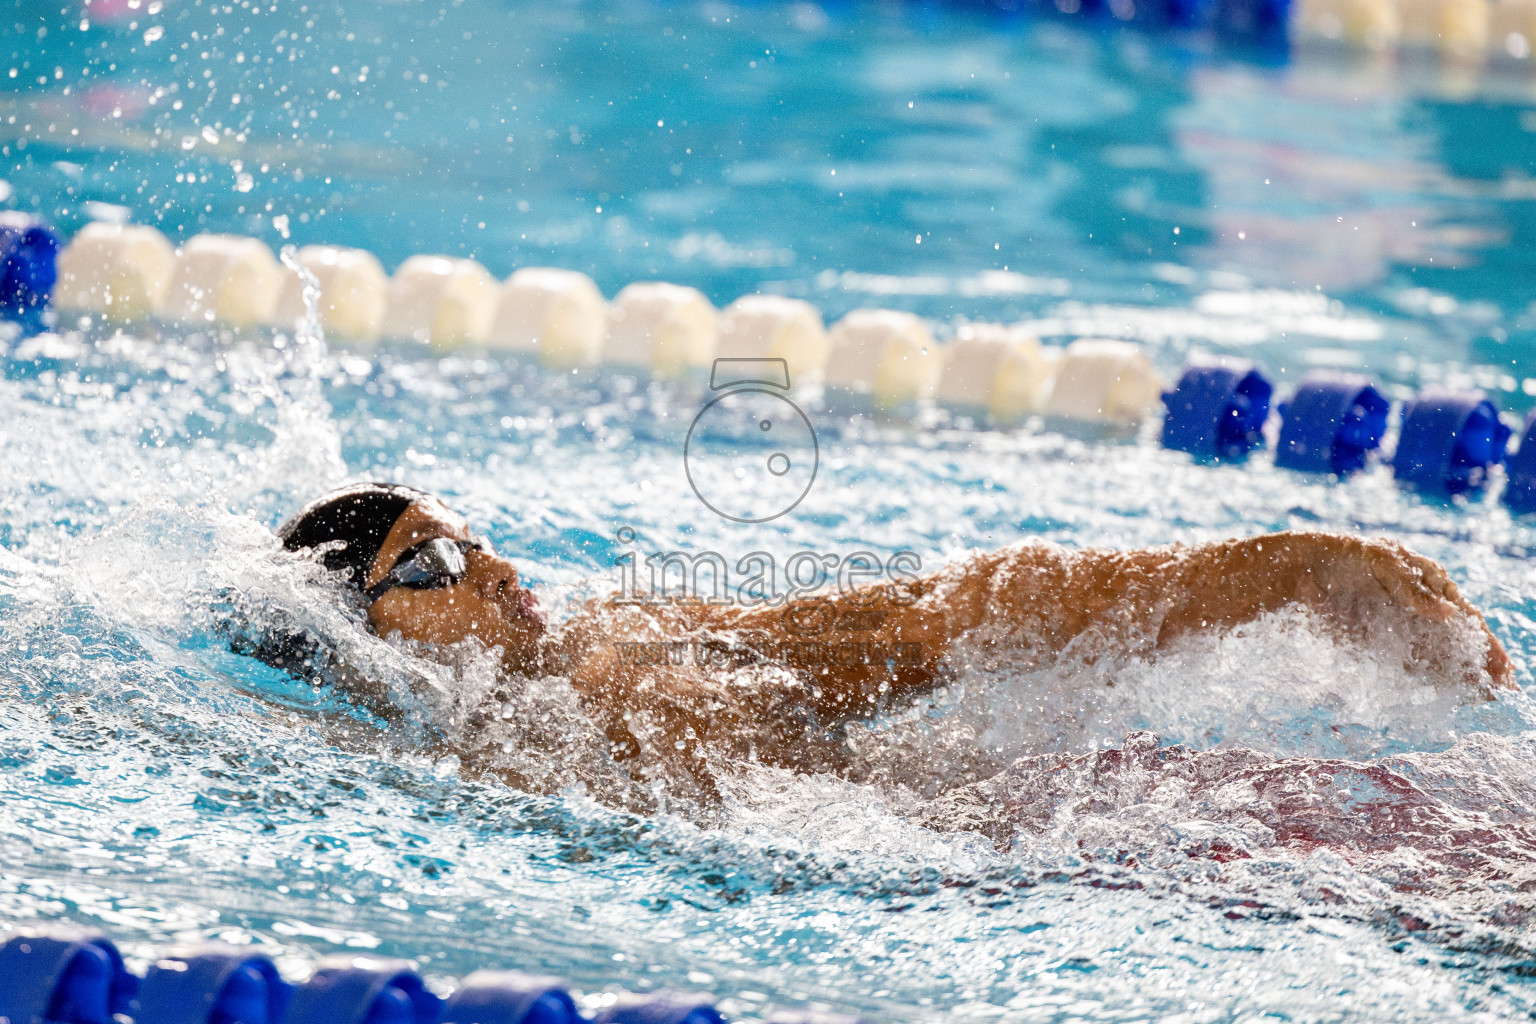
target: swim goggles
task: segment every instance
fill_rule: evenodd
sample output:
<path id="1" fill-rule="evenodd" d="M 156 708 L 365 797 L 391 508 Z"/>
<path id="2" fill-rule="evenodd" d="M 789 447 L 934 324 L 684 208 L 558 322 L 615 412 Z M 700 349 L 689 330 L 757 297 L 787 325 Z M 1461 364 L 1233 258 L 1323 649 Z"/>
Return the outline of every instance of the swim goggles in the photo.
<path id="1" fill-rule="evenodd" d="M 443 537 L 427 541 L 404 552 L 383 580 L 364 591 L 365 602 L 370 606 L 391 589 L 398 587 L 410 589 L 432 589 L 445 587 L 461 582 L 468 570 L 466 554 L 472 549 L 487 550 L 484 540 L 460 540 Z"/>

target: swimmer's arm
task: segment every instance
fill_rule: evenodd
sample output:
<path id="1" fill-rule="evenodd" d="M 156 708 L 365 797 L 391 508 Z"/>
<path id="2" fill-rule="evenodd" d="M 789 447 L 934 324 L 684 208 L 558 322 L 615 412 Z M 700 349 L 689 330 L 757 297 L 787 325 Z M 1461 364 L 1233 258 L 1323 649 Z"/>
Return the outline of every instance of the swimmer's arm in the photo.
<path id="1" fill-rule="evenodd" d="M 607 738 L 611 756 L 621 763 L 643 757 L 647 749 L 655 755 L 686 768 L 704 788 L 709 788 L 709 775 L 702 761 L 706 744 L 719 731 L 716 720 L 730 706 L 711 675 L 700 671 L 693 656 L 691 635 L 697 627 L 688 609 L 623 605 L 603 600 L 591 602 L 567 627 L 561 639 L 563 670 Z"/>
<path id="2" fill-rule="evenodd" d="M 1432 624 L 1476 623 L 1487 645 L 1485 668 L 1495 688 L 1513 687 L 1512 667 L 1501 645 L 1440 565 L 1395 543 L 1318 532 L 1287 532 L 1219 543 L 1129 551 L 1075 551 L 1047 544 L 1026 544 L 974 557 L 893 593 L 890 588 L 859 591 L 777 609 L 716 615 L 716 625 L 762 636 L 769 650 L 818 652 L 808 642 L 853 655 L 793 666 L 810 687 L 818 713 L 834 718 L 862 717 L 894 701 L 912 698 L 942 683 L 954 665 L 955 642 L 969 633 L 974 650 L 997 644 L 1042 657 L 1054 656 L 1089 633 L 1122 650 L 1155 650 L 1191 632 L 1235 626 L 1296 603 L 1348 626 L 1359 623 L 1373 607 L 1396 607 Z M 862 631 L 835 628 L 809 635 L 786 626 L 816 619 L 814 604 L 830 606 L 823 614 L 836 624 L 862 609 L 883 613 L 879 627 Z M 859 659 L 857 645 L 863 642 L 874 656 Z"/>
<path id="3" fill-rule="evenodd" d="M 1057 636 L 1065 642 L 1090 629 L 1112 636 L 1127 646 L 1161 647 L 1194 631 L 1231 628 L 1292 604 L 1302 606 L 1350 630 L 1367 626 L 1374 611 L 1394 609 L 1431 628 L 1428 634 L 1444 648 L 1452 647 L 1462 626 L 1470 622 L 1481 635 L 1486 648 L 1483 667 L 1494 688 L 1513 688 L 1512 663 L 1480 614 L 1462 595 L 1441 565 L 1392 541 L 1310 531 L 1288 531 L 1223 542 L 1125 552 L 1090 551 L 1069 555 L 1061 599 L 1051 602 L 1062 611 Z M 1032 600 L 1029 594 L 998 592 L 997 609 L 1003 615 L 1016 614 Z"/>
<path id="4" fill-rule="evenodd" d="M 1514 689 L 1513 664 L 1482 616 L 1462 594 L 1441 565 L 1395 542 L 1328 533 L 1294 531 L 1190 548 L 1169 568 L 1170 596 L 1157 610 L 1158 644 L 1199 629 L 1236 625 L 1291 603 L 1304 606 L 1348 628 L 1364 625 L 1375 609 L 1398 609 L 1431 628 L 1446 627 L 1439 640 L 1444 649 L 1453 646 L 1457 630 L 1470 622 L 1480 634 L 1486 648 L 1482 667 L 1495 689 Z"/>
<path id="5" fill-rule="evenodd" d="M 1077 552 L 1046 543 L 1030 543 L 971 557 L 930 575 L 896 585 L 878 586 L 768 609 L 723 616 L 725 628 L 757 632 L 770 651 L 807 652 L 802 664 L 789 663 L 808 687 L 814 709 L 828 721 L 865 717 L 935 689 L 963 669 L 962 658 L 997 646 L 1039 657 L 1054 656 L 1117 606 L 1160 591 L 1158 569 L 1166 557 L 1144 552 L 1122 564 L 1114 552 Z M 809 634 L 796 626 L 819 618 L 834 622 L 834 628 Z M 967 637 L 964 651 L 956 645 Z"/>
<path id="6" fill-rule="evenodd" d="M 698 623 L 749 647 L 761 657 L 787 667 L 803 684 L 806 701 L 825 723 L 868 717 L 896 703 L 929 692 L 949 678 L 953 666 L 948 661 L 954 641 L 987 622 L 993 612 L 989 585 L 1004 561 L 1016 561 L 1019 571 L 1040 573 L 1051 593 L 1061 593 L 1058 549 L 1038 544 L 1024 552 L 994 553 L 974 558 L 935 574 L 891 584 L 856 589 L 767 607 L 710 610 Z"/>

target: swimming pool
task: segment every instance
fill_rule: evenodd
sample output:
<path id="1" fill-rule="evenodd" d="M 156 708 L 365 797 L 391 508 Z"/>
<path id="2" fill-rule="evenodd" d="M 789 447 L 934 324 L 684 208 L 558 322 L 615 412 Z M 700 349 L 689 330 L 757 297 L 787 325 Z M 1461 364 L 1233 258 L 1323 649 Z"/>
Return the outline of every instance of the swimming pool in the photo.
<path id="1" fill-rule="evenodd" d="M 858 780 L 741 770 L 719 813 L 614 811 L 670 801 L 604 769 L 567 688 L 530 681 L 499 720 L 471 734 L 462 703 L 396 654 L 379 654 L 410 700 L 404 720 L 390 723 L 228 652 L 217 607 L 231 585 L 325 616 L 268 553 L 268 529 L 306 499 L 350 476 L 400 479 L 445 494 L 538 582 L 571 597 L 616 580 L 625 550 L 915 551 L 924 564 L 1026 537 L 1119 548 L 1305 526 L 1389 535 L 1445 563 L 1531 679 L 1533 527 L 1487 500 L 1430 500 L 1398 489 L 1384 465 L 1339 484 L 1275 470 L 1266 454 L 1239 465 L 1197 465 L 1141 436 L 979 431 L 940 418 L 929 430 L 812 401 L 822 472 L 793 514 L 748 527 L 706 513 L 683 478 L 682 439 L 705 389 L 606 371 L 556 375 L 505 357 L 238 343 L 171 328 L 118 335 L 96 329 L 10 342 L 3 383 L 0 680 L 0 917 L 99 922 L 137 957 L 185 937 L 265 942 L 292 972 L 338 948 L 421 957 L 435 979 L 507 965 L 568 977 L 595 1004 L 614 989 L 709 988 L 735 1016 L 816 1001 L 878 1019 L 1466 1019 L 1530 1014 L 1535 715 L 1525 694 L 1461 708 L 1392 653 L 1337 650 L 1285 616 L 1147 661 L 1047 672 L 1003 664 L 867 731 Z M 700 287 L 719 305 L 755 289 L 811 298 L 831 320 L 860 305 L 906 308 L 932 319 L 1026 320 L 1046 339 L 1102 335 L 1139 340 L 1168 375 L 1195 349 L 1258 357 L 1281 382 L 1317 365 L 1368 370 L 1400 397 L 1426 383 L 1485 386 L 1515 413 L 1532 404 L 1529 252 L 1533 104 L 1509 66 L 1469 74 L 1307 51 L 1276 67 L 1190 40 L 1091 24 L 876 7 L 342 5 L 270 8 L 174 4 L 114 21 L 13 8 L 30 33 L 13 48 L 0 125 L 10 202 L 71 228 L 116 206 L 180 239 L 205 229 L 370 248 L 390 267 L 417 251 L 472 255 L 500 276 L 527 264 L 582 269 L 607 293 L 655 277 Z M 1019 758 L 1119 748 L 1141 730 L 1199 750 L 1250 749 L 1283 776 L 1288 757 L 1342 758 L 1293 794 L 1349 853 L 1305 848 L 1205 761 L 1175 779 L 1148 754 L 1032 779 Z M 1006 769 L 1049 812 L 1008 848 L 932 819 L 942 789 Z M 440 735 L 494 745 L 518 787 L 462 778 L 452 757 L 426 755 Z M 1343 826 L 1378 812 L 1412 842 L 1374 850 Z M 472 692 L 489 668 L 469 656 L 456 673 Z"/>

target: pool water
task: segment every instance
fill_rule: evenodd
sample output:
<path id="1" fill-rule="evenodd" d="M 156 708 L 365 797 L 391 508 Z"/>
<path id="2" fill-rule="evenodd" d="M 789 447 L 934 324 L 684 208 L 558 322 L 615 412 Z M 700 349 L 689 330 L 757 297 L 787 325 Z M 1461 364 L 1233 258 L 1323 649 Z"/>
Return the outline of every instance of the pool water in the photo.
<path id="1" fill-rule="evenodd" d="M 311 337 L 218 338 L 165 326 L 120 333 L 65 323 L 57 334 L 6 341 L 0 429 L 0 919 L 95 922 L 140 958 L 174 939 L 262 942 L 296 975 L 320 953 L 350 949 L 416 957 L 437 983 L 486 965 L 560 974 L 594 1007 L 619 989 L 711 989 L 738 1018 L 813 1002 L 883 1020 L 1460 1020 L 1530 1015 L 1536 880 L 1536 714 L 1528 695 L 1536 636 L 1536 529 L 1488 499 L 1433 500 L 1400 491 L 1383 465 L 1340 483 L 1278 471 L 1262 453 L 1243 465 L 1199 466 L 1140 435 L 978 430 L 962 417 L 878 418 L 809 394 L 822 468 L 802 506 L 768 525 L 736 525 L 707 512 L 686 486 L 681 443 L 707 389 L 598 371 L 556 376 L 504 357 L 340 350 Z M 1485 387 L 1513 413 L 1532 404 L 1529 253 L 1536 102 L 1521 68 L 1449 69 L 1301 49 L 1286 60 L 1090 22 L 899 7 L 172 3 L 113 15 L 12 4 L 0 136 L 8 203 L 73 227 L 89 217 L 126 215 L 182 239 L 203 229 L 364 246 L 392 266 L 415 251 L 473 255 L 500 276 L 527 264 L 584 269 L 610 294 L 633 279 L 698 285 L 720 304 L 757 289 L 811 298 L 830 319 L 866 304 L 908 309 L 934 319 L 1028 320 L 1047 341 L 1089 334 L 1138 339 L 1168 375 L 1194 350 L 1258 357 L 1282 383 L 1315 365 L 1368 370 L 1400 398 L 1428 382 Z M 729 766 L 718 808 L 635 783 L 610 764 L 562 679 L 516 680 L 488 722 L 474 715 L 495 680 L 484 651 L 436 666 L 370 640 L 274 552 L 269 529 L 315 493 L 352 478 L 399 479 L 443 494 L 518 562 L 554 608 L 617 583 L 625 551 L 915 551 L 925 566 L 1025 538 L 1120 548 L 1305 527 L 1390 536 L 1444 563 L 1513 655 L 1523 690 L 1485 703 L 1442 685 L 1391 636 L 1369 650 L 1340 644 L 1290 613 L 1147 657 L 979 666 L 933 697 L 855 730 L 852 778 Z M 307 686 L 230 651 L 223 632 L 232 595 L 322 629 L 392 683 L 393 715 Z"/>

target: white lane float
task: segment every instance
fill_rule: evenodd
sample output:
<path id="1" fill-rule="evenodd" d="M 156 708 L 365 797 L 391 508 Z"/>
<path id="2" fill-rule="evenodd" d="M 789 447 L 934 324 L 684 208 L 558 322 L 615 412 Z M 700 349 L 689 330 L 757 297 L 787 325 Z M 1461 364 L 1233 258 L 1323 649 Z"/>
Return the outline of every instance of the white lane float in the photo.
<path id="1" fill-rule="evenodd" d="M 446 350 L 467 345 L 483 345 L 487 341 L 497 309 L 498 290 L 496 281 L 484 267 L 474 260 L 435 255 L 417 255 L 408 258 L 397 268 L 389 283 L 387 313 L 382 334 L 386 337 L 428 343 L 435 349 Z"/>
<path id="2" fill-rule="evenodd" d="M 661 282 L 640 282 L 628 285 L 618 293 L 609 308 L 608 329 L 602 352 L 603 361 L 611 364 L 648 367 L 654 376 L 665 378 L 679 377 L 692 370 L 708 368 L 715 354 L 718 341 L 719 313 L 698 289 Z"/>
<path id="3" fill-rule="evenodd" d="M 1397 0 L 1303 0 L 1294 9 L 1293 24 L 1299 37 L 1311 36 L 1344 42 L 1352 46 L 1373 50 L 1384 50 L 1395 46 L 1400 36 L 1400 23 Z"/>
<path id="4" fill-rule="evenodd" d="M 1372 50 L 1386 50 L 1399 47 L 1435 51 L 1447 62 L 1473 66 L 1492 54 L 1528 59 L 1536 32 L 1536 2 L 1529 0 L 1306 0 L 1293 6 L 1292 27 L 1297 38 L 1320 37 Z"/>
<path id="5" fill-rule="evenodd" d="M 1135 423 L 1156 413 L 1160 407 L 1163 384 L 1145 353 L 1135 343 L 1106 339 L 1078 339 L 1065 347 L 1045 409 L 1046 416 L 1084 421 L 1119 424 Z"/>
<path id="6" fill-rule="evenodd" d="M 312 244 L 299 249 L 293 259 L 314 276 L 319 286 L 318 315 L 321 327 L 329 338 L 368 344 L 376 341 L 381 334 L 387 313 L 389 298 L 389 279 L 377 258 L 366 250 Z M 291 329 L 306 315 L 302 281 L 299 274 L 288 266 L 282 266 L 282 287 L 271 320 L 273 326 Z"/>
<path id="7" fill-rule="evenodd" d="M 143 320 L 160 312 L 176 268 L 176 251 L 168 239 L 152 226 L 93 222 L 82 227 L 57 257 L 58 278 L 54 294 L 55 305 L 63 311 L 98 315 L 111 322 L 120 323 Z"/>
<path id="8" fill-rule="evenodd" d="M 1030 415 L 1043 412 L 1056 373 L 1058 350 L 1045 351 L 1036 337 L 1020 327 L 989 323 L 968 323 L 957 328 L 955 340 L 947 346 L 945 363 L 935 395 L 939 403 L 958 409 L 984 411 L 1000 424 L 1012 424 Z"/>
<path id="9" fill-rule="evenodd" d="M 1157 412 L 1163 387 L 1142 349 L 1129 342 L 1082 338 L 1063 349 L 1046 348 L 1021 328 L 992 324 L 962 324 L 952 345 L 939 345 L 924 320 L 904 311 L 857 309 L 826 331 L 818 308 L 802 300 L 770 295 L 745 295 L 719 313 L 698 290 L 657 281 L 631 284 L 609 304 L 586 274 L 550 268 L 522 268 L 501 285 L 474 260 L 428 255 L 410 256 L 389 279 L 371 253 L 332 246 L 306 246 L 295 258 L 319 280 L 321 325 L 338 341 L 369 343 L 380 336 L 429 343 L 438 350 L 470 345 L 534 354 L 549 368 L 566 369 L 606 363 L 644 367 L 660 378 L 708 367 L 713 358 L 784 358 L 793 384 L 821 380 L 830 388 L 866 393 L 882 408 L 933 398 L 954 408 L 984 411 L 1000 426 L 1034 415 L 1127 424 Z M 240 328 L 262 323 L 289 328 L 304 312 L 299 274 L 281 266 L 265 244 L 253 238 L 207 234 L 194 237 L 178 252 L 153 228 L 96 223 L 81 230 L 60 258 L 59 306 L 122 320 L 157 313 L 196 325 L 215 323 Z"/>
<path id="10" fill-rule="evenodd" d="M 1401 27 L 1401 39 L 1404 44 L 1438 51 L 1443 58 L 1464 61 L 1477 61 L 1483 58 L 1488 48 L 1490 13 L 1488 0 L 1398 0 L 1398 15 Z"/>
<path id="11" fill-rule="evenodd" d="M 1519 59 L 1529 59 L 1536 44 L 1536 0 L 1495 0 L 1489 11 L 1489 48 L 1491 53 Z"/>
<path id="12" fill-rule="evenodd" d="M 514 352 L 537 353 L 542 363 L 550 369 L 568 369 L 596 365 L 601 358 L 608 325 L 607 305 L 594 282 L 583 273 L 553 268 L 525 268 L 514 272 L 500 289 L 498 304 L 488 340 L 493 347 Z"/>
<path id="13" fill-rule="evenodd" d="M 192 325 L 216 325 L 242 330 L 270 321 L 282 284 L 282 269 L 271 249 L 258 239 L 226 234 L 200 234 L 188 240 L 177 252 L 175 269 L 160 313 L 168 319 Z"/>
<path id="14" fill-rule="evenodd" d="M 829 351 L 829 341 L 820 311 L 809 302 L 775 295 L 749 295 L 738 299 L 723 310 L 720 319 L 717 358 L 781 358 L 786 361 L 792 384 L 798 385 L 813 377 L 820 377 L 826 367 Z"/>
<path id="15" fill-rule="evenodd" d="M 940 347 L 925 323 L 912 313 L 878 309 L 855 309 L 833 326 L 829 336 L 830 350 L 824 374 L 826 386 L 870 394 L 878 407 L 889 408 L 932 397 L 943 365 Z"/>

